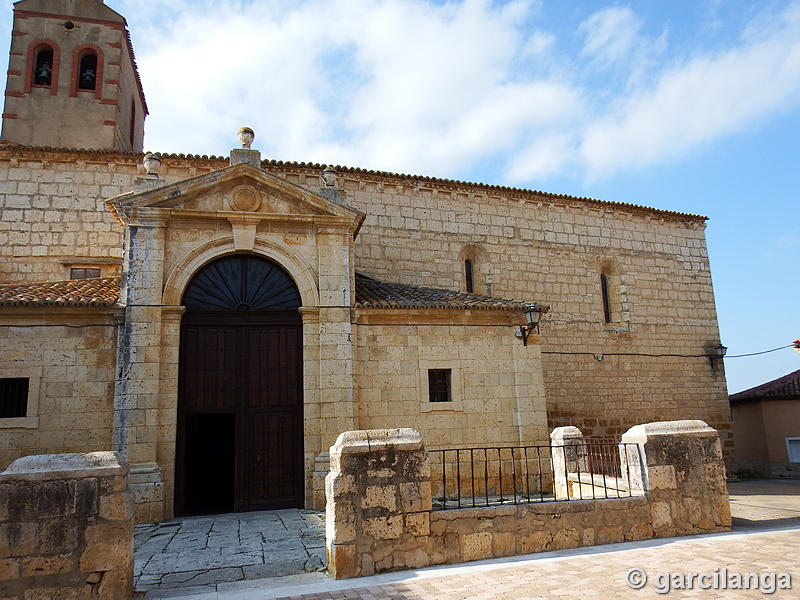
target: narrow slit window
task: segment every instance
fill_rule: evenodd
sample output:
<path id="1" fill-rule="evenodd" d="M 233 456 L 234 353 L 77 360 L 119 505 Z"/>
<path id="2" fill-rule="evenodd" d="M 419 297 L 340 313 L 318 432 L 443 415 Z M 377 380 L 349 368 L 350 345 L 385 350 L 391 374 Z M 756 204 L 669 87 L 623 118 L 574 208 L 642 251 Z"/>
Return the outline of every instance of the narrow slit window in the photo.
<path id="1" fill-rule="evenodd" d="M 29 388 L 29 378 L 0 378 L 0 418 L 11 418 L 26 417 Z"/>
<path id="2" fill-rule="evenodd" d="M 36 54 L 36 58 L 34 66 L 33 81 L 34 85 L 50 86 L 52 81 L 53 59 L 53 49 L 48 47 L 42 47 Z"/>
<path id="3" fill-rule="evenodd" d="M 467 293 L 474 293 L 473 270 L 472 259 L 465 259 L 464 263 L 465 279 L 465 289 Z"/>
<path id="4" fill-rule="evenodd" d="M 429 397 L 429 402 L 452 402 L 451 387 L 451 369 L 428 369 Z"/>
<path id="5" fill-rule="evenodd" d="M 70 271 L 70 279 L 79 279 L 96 278 L 100 277 L 100 268 L 72 268 Z"/>
<path id="6" fill-rule="evenodd" d="M 608 283 L 608 279 L 606 274 L 601 274 L 600 278 L 604 316 L 605 323 L 612 323 L 611 315 L 611 311 L 609 298 Z"/>
<path id="7" fill-rule="evenodd" d="M 84 90 L 95 90 L 97 84 L 96 80 L 97 74 L 97 55 L 93 52 L 85 53 L 80 60 L 78 75 L 78 88 Z"/>

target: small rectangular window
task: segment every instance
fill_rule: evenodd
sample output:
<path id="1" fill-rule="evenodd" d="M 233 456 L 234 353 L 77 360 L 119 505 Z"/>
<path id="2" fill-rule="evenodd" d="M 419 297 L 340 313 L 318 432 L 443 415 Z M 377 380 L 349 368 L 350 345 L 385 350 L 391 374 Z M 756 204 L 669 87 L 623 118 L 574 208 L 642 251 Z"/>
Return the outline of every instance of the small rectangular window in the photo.
<path id="1" fill-rule="evenodd" d="M 26 417 L 27 413 L 27 406 L 29 387 L 29 378 L 25 377 L 17 377 L 13 378 L 0 378 L 0 418 L 11 418 Z"/>
<path id="2" fill-rule="evenodd" d="M 451 369 L 428 369 L 429 397 L 429 402 L 451 402 L 452 398 L 451 393 Z"/>
<path id="3" fill-rule="evenodd" d="M 473 272 L 473 268 L 472 261 L 469 259 L 464 260 L 465 280 L 465 291 L 468 293 L 474 293 Z"/>
<path id="4" fill-rule="evenodd" d="M 98 278 L 100 277 L 100 268 L 72 268 L 70 272 L 70 279 Z"/>
<path id="5" fill-rule="evenodd" d="M 800 463 L 800 438 L 796 437 L 792 437 L 790 438 L 786 438 L 787 451 L 788 457 L 789 462 L 796 462 Z"/>

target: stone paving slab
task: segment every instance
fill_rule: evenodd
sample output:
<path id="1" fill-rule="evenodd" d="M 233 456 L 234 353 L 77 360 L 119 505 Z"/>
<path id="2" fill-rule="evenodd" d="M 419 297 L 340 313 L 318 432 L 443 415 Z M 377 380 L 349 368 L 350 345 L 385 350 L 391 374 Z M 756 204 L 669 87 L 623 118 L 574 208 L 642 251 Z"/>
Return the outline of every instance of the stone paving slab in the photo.
<path id="1" fill-rule="evenodd" d="M 293 509 L 275 511 L 264 511 L 188 518 L 160 523 L 136 526 L 134 537 L 134 582 L 136 591 L 144 591 L 157 589 L 201 587 L 220 583 L 324 570 L 326 565 L 323 513 Z"/>
<path id="2" fill-rule="evenodd" d="M 728 483 L 736 534 L 658 540 L 547 553 L 389 574 L 338 582 L 313 569 L 325 569 L 324 524 L 321 514 L 308 511 L 276 511 L 193 518 L 136 527 L 136 589 L 148 591 L 147 598 L 184 598 L 188 600 L 268 600 L 276 598 L 298 598 L 313 600 L 340 598 L 365 599 L 380 598 L 413 599 L 519 598 L 620 597 L 642 598 L 665 597 L 652 587 L 636 592 L 609 579 L 641 550 L 642 564 L 696 571 L 704 564 L 715 568 L 754 565 L 776 570 L 788 560 L 793 568 L 800 549 L 800 480 L 752 480 Z M 788 595 L 779 590 L 770 595 L 743 591 L 675 590 L 667 597 L 696 598 L 800 598 L 800 568 L 792 574 L 795 591 Z M 185 569 L 168 573 L 170 565 Z M 758 537 L 741 537 L 751 532 Z M 519 580 L 520 589 L 511 584 Z"/>
<path id="3" fill-rule="evenodd" d="M 219 600 L 479 600 L 589 599 L 606 600 L 613 598 L 640 600 L 655 598 L 748 599 L 792 599 L 800 597 L 800 526 L 780 530 L 752 531 L 652 540 L 576 549 L 386 574 L 356 579 L 335 581 L 318 573 L 277 579 L 232 583 L 181 590 L 162 590 L 148 593 L 148 599 Z M 659 574 L 681 574 L 686 582 L 689 573 L 707 573 L 713 576 L 716 569 L 719 578 L 722 573 L 788 573 L 791 577 L 792 590 L 776 590 L 770 594 L 760 590 L 700 589 L 696 580 L 691 589 L 673 589 L 667 594 L 659 593 Z M 632 589 L 627 582 L 627 572 L 633 568 L 642 569 L 648 576 L 643 589 Z"/>
<path id="4" fill-rule="evenodd" d="M 761 527 L 764 521 L 769 521 L 776 525 L 786 525 L 800 523 L 800 479 L 756 479 L 731 482 L 728 485 L 732 516 L 734 520 L 734 525 L 740 527 Z"/>

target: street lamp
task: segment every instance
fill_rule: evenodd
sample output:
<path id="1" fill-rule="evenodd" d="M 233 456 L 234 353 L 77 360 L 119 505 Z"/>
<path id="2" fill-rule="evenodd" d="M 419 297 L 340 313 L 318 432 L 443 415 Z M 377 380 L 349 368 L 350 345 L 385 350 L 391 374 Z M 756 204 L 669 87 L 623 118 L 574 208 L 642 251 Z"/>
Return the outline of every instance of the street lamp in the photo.
<path id="1" fill-rule="evenodd" d="M 538 334 L 539 330 L 539 323 L 543 310 L 535 305 L 530 305 L 526 311 L 525 314 L 527 325 L 520 325 L 520 334 L 523 340 L 523 345 L 527 347 L 527 341 L 528 337 L 535 328 Z"/>

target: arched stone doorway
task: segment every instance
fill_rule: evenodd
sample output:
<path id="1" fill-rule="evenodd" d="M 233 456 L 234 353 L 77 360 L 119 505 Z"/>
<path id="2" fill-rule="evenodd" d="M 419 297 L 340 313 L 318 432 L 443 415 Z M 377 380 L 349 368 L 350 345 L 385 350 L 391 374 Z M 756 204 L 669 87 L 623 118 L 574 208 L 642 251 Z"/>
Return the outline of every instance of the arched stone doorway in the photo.
<path id="1" fill-rule="evenodd" d="M 302 330 L 299 310 L 301 300 L 296 284 L 284 269 L 268 259 L 249 254 L 234 254 L 215 260 L 198 271 L 187 286 L 181 303 L 187 308 L 181 322 L 178 395 L 175 500 L 175 515 L 182 515 L 281 508 L 303 506 L 303 457 Z"/>

